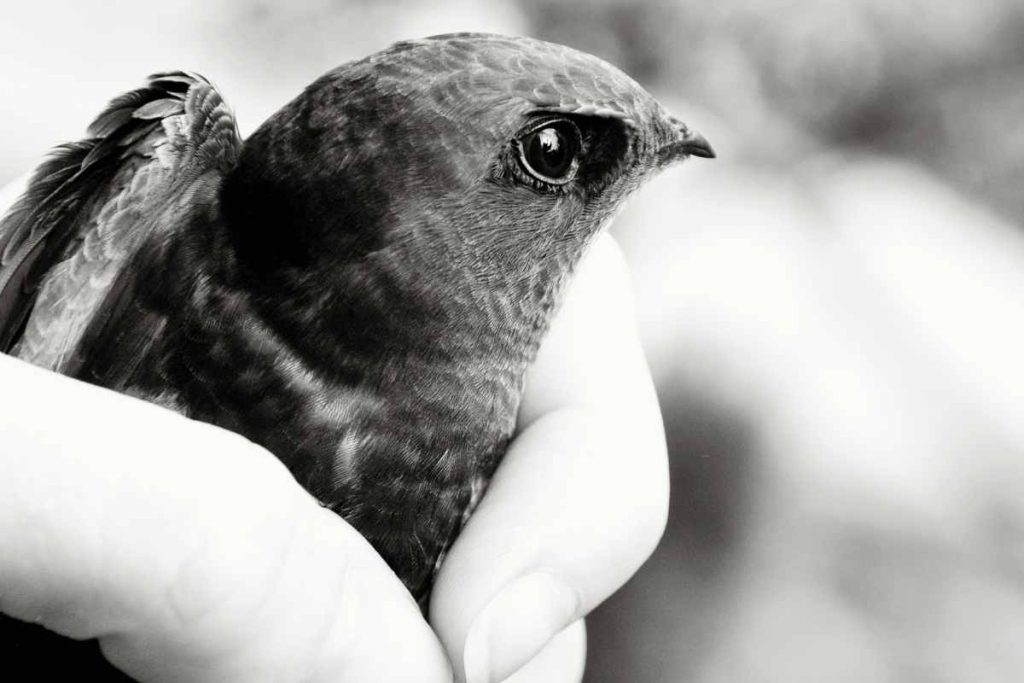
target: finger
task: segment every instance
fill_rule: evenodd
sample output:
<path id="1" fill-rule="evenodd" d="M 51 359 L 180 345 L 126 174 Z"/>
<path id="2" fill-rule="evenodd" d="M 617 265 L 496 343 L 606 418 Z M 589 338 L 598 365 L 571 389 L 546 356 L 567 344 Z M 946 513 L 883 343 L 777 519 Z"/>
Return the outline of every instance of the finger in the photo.
<path id="1" fill-rule="evenodd" d="M 510 677 L 503 683 L 574 683 L 582 680 L 586 656 L 586 630 L 581 619 L 556 635 L 541 652 Z"/>
<path id="2" fill-rule="evenodd" d="M 263 524 L 254 537 L 280 551 L 280 560 L 268 562 L 277 576 L 267 581 L 261 577 L 253 585 L 270 584 L 257 590 L 231 588 L 225 591 L 221 581 L 209 586 L 210 575 L 234 572 L 234 558 L 204 557 L 185 569 L 170 590 L 170 598 L 159 616 L 148 621 L 145 628 L 131 629 L 100 639 L 104 653 L 126 671 L 145 680 L 222 681 L 291 680 L 325 681 L 403 680 L 450 681 L 451 676 L 443 651 L 403 586 L 362 537 L 330 511 L 317 508 L 283 544 L 267 538 Z M 196 601 L 196 596 L 212 595 L 210 600 Z"/>
<path id="3" fill-rule="evenodd" d="M 667 463 L 659 410 L 632 322 L 625 269 L 614 245 L 602 241 L 584 263 L 529 375 L 521 415 L 522 429 L 511 445 L 484 498 L 442 565 L 432 598 L 431 618 L 459 673 L 471 682 L 503 680 L 536 655 L 553 636 L 580 618 L 624 583 L 651 553 L 663 531 L 667 509 Z"/>
<path id="4" fill-rule="evenodd" d="M 151 405 L 40 370 L 0 355 L 0 586 L 0 610 L 76 638 L 97 638 L 113 663 L 141 680 L 240 681 L 279 680 L 451 680 L 445 654 L 405 589 L 363 538 L 339 518 L 318 506 L 271 455 L 233 434 L 186 419 Z"/>

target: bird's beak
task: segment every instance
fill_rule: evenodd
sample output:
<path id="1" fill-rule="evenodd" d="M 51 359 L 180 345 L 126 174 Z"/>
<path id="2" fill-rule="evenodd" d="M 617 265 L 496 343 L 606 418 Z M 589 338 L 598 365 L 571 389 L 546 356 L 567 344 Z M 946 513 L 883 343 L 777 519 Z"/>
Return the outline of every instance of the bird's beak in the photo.
<path id="1" fill-rule="evenodd" d="M 716 154 L 713 148 L 704 136 L 697 132 L 690 129 L 684 124 L 673 117 L 670 119 L 671 129 L 668 140 L 658 151 L 658 160 L 663 165 L 690 156 L 695 156 L 705 158 L 716 158 Z"/>
<path id="2" fill-rule="evenodd" d="M 686 130 L 678 143 L 682 151 L 691 156 L 696 156 L 704 158 L 716 158 L 716 154 L 713 148 L 704 136 L 697 132 L 690 130 Z"/>

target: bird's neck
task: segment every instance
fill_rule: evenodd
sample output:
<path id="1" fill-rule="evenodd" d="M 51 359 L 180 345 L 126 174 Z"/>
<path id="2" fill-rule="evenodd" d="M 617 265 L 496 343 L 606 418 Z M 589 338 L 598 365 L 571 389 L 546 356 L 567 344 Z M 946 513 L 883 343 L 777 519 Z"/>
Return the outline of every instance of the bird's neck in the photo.
<path id="1" fill-rule="evenodd" d="M 479 272 L 449 264 L 444 267 L 433 265 L 446 259 L 445 254 L 409 256 L 398 244 L 318 272 L 299 269 L 277 271 L 266 281 L 240 280 L 265 322 L 307 363 L 318 372 L 346 383 L 397 384 L 404 390 L 417 381 L 424 370 L 443 372 L 448 376 L 470 375 L 474 378 L 522 374 L 532 360 L 561 291 L 564 275 L 556 269 L 538 269 L 524 277 L 492 276 L 483 281 Z M 396 367 L 405 371 L 396 376 Z"/>

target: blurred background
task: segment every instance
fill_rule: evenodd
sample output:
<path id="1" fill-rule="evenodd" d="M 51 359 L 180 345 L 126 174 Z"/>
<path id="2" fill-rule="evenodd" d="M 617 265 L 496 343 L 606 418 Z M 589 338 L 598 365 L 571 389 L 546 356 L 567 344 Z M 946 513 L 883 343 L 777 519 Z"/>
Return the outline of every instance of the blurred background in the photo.
<path id="1" fill-rule="evenodd" d="M 650 563 L 590 619 L 589 682 L 1019 682 L 1024 665 L 1024 257 L 1024 4 L 1016 0 L 846 0 L 675 1 L 454 0 L 441 4 L 375 0 L 165 0 L 155 4 L 124 0 L 4 1 L 0 33 L 0 185 L 29 170 L 56 142 L 76 138 L 107 100 L 154 71 L 185 67 L 211 76 L 235 108 L 244 135 L 323 71 L 402 39 L 458 30 L 525 34 L 568 44 L 604 57 L 627 71 L 715 144 L 719 160 L 683 165 L 664 174 L 633 201 L 614 227 L 633 269 L 638 318 L 664 411 L 672 462 L 673 498 L 668 533 Z"/>

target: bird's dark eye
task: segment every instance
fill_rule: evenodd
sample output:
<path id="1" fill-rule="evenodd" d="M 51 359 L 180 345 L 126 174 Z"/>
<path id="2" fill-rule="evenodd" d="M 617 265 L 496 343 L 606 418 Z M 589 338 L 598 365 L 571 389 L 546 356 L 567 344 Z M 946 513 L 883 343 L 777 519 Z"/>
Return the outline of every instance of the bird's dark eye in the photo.
<path id="1" fill-rule="evenodd" d="M 525 171 L 541 182 L 557 185 L 563 185 L 574 179 L 579 162 L 579 156 L 582 144 L 580 131 L 573 122 L 565 119 L 560 119 L 544 123 L 521 137 L 519 141 L 519 160 Z"/>

